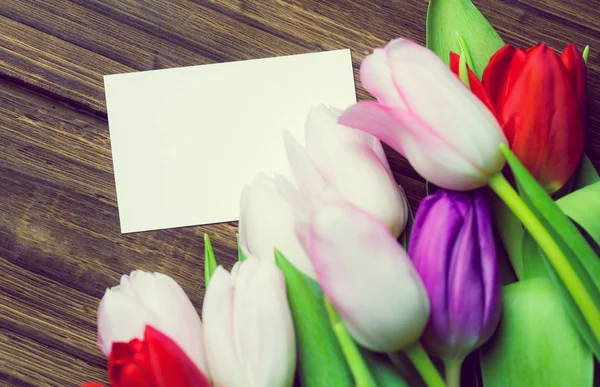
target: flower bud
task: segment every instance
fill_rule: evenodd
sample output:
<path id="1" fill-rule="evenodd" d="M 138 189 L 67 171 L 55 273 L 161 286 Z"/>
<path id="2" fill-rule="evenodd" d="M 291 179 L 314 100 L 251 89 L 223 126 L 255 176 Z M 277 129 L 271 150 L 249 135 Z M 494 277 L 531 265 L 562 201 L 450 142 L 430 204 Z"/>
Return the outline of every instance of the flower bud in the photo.
<path id="1" fill-rule="evenodd" d="M 412 233 L 409 248 L 409 254 L 428 292 L 431 306 L 431 314 L 427 326 L 421 339 L 426 348 L 436 356 L 462 358 L 485 342 L 491 335 L 498 324 L 501 310 L 500 284 L 495 246 L 493 237 L 490 211 L 483 193 L 479 191 L 460 193 L 440 189 L 434 194 L 425 198 L 419 206 Z"/>
<path id="2" fill-rule="evenodd" d="M 394 236 L 399 236 L 405 228 L 408 214 L 407 200 L 403 191 L 399 187 L 393 176 L 380 141 L 368 134 L 336 123 L 341 111 L 321 105 L 310 109 L 305 126 L 305 149 L 288 133 L 284 137 L 285 147 L 298 189 L 309 203 L 322 195 L 326 190 L 333 194 L 384 221 Z"/>
<path id="3" fill-rule="evenodd" d="M 296 363 L 296 349 L 293 325 L 287 299 L 285 282 L 282 274 L 274 261 L 248 256 L 246 260 L 235 264 L 231 273 L 219 266 L 214 273 L 207 288 L 203 308 L 203 317 L 205 330 L 207 361 L 215 387 L 251 387 L 255 386 L 274 387 L 286 387 L 292 385 Z"/>
<path id="4" fill-rule="evenodd" d="M 207 369 L 204 350 L 202 325 L 199 315 L 181 287 L 169 276 L 159 273 L 151 273 L 137 270 L 128 275 L 123 275 L 119 285 L 107 290 L 100 303 L 98 311 L 98 344 L 104 355 L 109 356 L 114 342 L 128 342 L 136 338 L 142 340 L 147 324 L 159 330 L 175 342 L 197 366 L 202 371 L 206 373 Z"/>
<path id="5" fill-rule="evenodd" d="M 306 223 L 299 223 L 297 230 L 299 238 L 303 244 L 314 266 L 318 282 L 339 313 L 351 335 L 361 345 L 371 350 L 385 352 L 400 350 L 417 341 L 427 321 L 429 310 L 427 294 L 419 277 L 406 253 L 381 220 L 348 203 L 337 203 L 319 205 L 315 208 L 312 219 Z"/>

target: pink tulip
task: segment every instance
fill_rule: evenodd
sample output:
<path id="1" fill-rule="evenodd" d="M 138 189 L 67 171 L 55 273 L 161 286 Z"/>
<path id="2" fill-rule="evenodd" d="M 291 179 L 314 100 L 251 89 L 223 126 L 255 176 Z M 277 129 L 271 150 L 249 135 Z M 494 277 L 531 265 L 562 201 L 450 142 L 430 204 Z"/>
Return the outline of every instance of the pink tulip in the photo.
<path id="1" fill-rule="evenodd" d="M 263 260 L 250 256 L 243 262 L 239 262 L 234 265 L 231 274 L 219 266 L 211 278 L 204 300 L 203 311 L 208 365 L 215 387 L 282 387 L 291 386 L 294 378 L 296 359 L 296 349 L 293 325 L 287 299 L 285 282 L 281 272 L 272 260 Z"/>
<path id="2" fill-rule="evenodd" d="M 123 274 L 119 285 L 106 290 L 98 310 L 98 343 L 100 350 L 109 357 L 113 342 L 129 342 L 134 339 L 143 340 L 146 326 L 149 325 L 160 331 L 174 341 L 187 355 L 203 373 L 207 374 L 207 370 L 203 342 L 203 330 L 200 318 L 196 310 L 183 290 L 171 277 L 160 273 L 151 273 L 135 270 L 128 276 Z"/>
<path id="3" fill-rule="evenodd" d="M 295 210 L 300 210 L 304 205 L 301 198 L 290 182 L 280 177 L 275 180 L 270 178 L 263 174 L 258 174 L 252 183 L 244 188 L 242 195 L 238 225 L 240 238 L 240 246 L 245 255 L 252 255 L 261 259 L 274 260 L 274 248 L 278 249 L 301 271 L 314 279 L 314 269 L 296 236 L 294 226 L 297 215 Z M 290 206 L 294 198 L 296 199 L 296 205 Z"/>
<path id="4" fill-rule="evenodd" d="M 307 223 L 298 225 L 298 234 L 315 268 L 317 279 L 324 291 L 338 311 L 351 334 L 358 343 L 371 350 L 385 352 L 400 350 L 415 342 L 422 333 L 429 316 L 429 303 L 427 293 L 408 256 L 382 221 L 348 203 L 323 204 L 315 209 L 312 219 Z"/>
<path id="5" fill-rule="evenodd" d="M 469 190 L 486 185 L 491 176 L 500 172 L 505 162 L 499 146 L 507 141 L 494 115 L 446 66 L 433 52 L 408 40 L 399 39 L 391 41 L 384 49 L 377 49 L 362 62 L 360 73 L 362 85 L 379 101 L 362 101 L 346 110 L 339 119 L 339 123 L 370 133 L 404 155 L 418 173 L 426 179 L 441 187 L 454 190 Z"/>
<path id="6" fill-rule="evenodd" d="M 321 105 L 310 110 L 305 126 L 305 149 L 287 132 L 284 138 L 288 158 L 293 171 L 298 188 L 307 201 L 311 202 L 328 190 L 342 200 L 347 201 L 383 220 L 395 236 L 399 236 L 405 228 L 408 210 L 405 195 L 399 188 L 393 176 L 379 140 L 369 135 L 338 124 L 337 119 L 342 111 Z"/>

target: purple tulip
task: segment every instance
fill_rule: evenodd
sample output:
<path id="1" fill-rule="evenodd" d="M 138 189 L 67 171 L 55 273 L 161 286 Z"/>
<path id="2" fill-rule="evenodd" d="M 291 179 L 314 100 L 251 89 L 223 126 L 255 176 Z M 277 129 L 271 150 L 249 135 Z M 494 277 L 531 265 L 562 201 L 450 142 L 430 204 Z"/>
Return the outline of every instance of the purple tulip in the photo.
<path id="1" fill-rule="evenodd" d="M 436 193 L 425 198 L 420 204 L 414 224 L 409 247 L 409 255 L 427 290 L 430 299 L 431 313 L 427 326 L 422 337 L 422 342 L 431 353 L 443 357 L 462 358 L 488 340 L 498 325 L 501 309 L 501 293 L 495 246 L 493 237 L 490 210 L 482 191 L 456 192 L 440 189 Z"/>

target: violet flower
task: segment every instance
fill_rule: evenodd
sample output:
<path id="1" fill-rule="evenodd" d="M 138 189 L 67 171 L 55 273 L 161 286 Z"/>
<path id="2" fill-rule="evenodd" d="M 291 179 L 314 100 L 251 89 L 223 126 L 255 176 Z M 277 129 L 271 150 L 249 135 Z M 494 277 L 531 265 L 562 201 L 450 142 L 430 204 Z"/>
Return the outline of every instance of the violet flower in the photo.
<path id="1" fill-rule="evenodd" d="M 409 247 L 409 253 L 430 297 L 431 313 L 427 326 L 421 339 L 428 352 L 444 358 L 461 359 L 488 340 L 498 325 L 501 309 L 501 288 L 493 236 L 490 210 L 482 191 L 462 192 L 454 192 L 440 189 L 434 194 L 425 198 L 420 204 L 414 224 Z"/>

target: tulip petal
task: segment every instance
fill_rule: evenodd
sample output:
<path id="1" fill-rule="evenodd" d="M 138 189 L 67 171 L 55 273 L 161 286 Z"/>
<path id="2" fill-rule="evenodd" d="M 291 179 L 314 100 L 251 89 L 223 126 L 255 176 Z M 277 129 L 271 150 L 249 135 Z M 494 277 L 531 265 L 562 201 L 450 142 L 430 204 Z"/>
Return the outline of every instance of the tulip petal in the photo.
<path id="1" fill-rule="evenodd" d="M 233 332 L 234 332 L 233 319 L 233 292 L 231 275 L 219 265 L 215 271 L 204 296 L 202 316 L 204 324 L 206 356 L 209 370 L 216 387 L 245 386 L 239 355 L 235 351 Z M 239 261 L 235 266 L 239 266 Z"/>
<path id="2" fill-rule="evenodd" d="M 253 255 L 261 259 L 274 261 L 274 247 L 278 249 L 288 256 L 297 268 L 306 274 L 314 278 L 314 272 L 307 256 L 297 239 L 294 229 L 294 223 L 297 216 L 301 217 L 308 210 L 298 195 L 294 195 L 295 189 L 284 183 L 280 180 L 278 184 L 272 179 L 261 173 L 257 175 L 252 184 L 246 187 L 243 192 L 244 202 L 241 208 L 241 217 L 243 221 L 239 223 L 240 242 L 246 256 Z"/>
<path id="3" fill-rule="evenodd" d="M 378 102 L 386 106 L 392 106 L 403 107 L 404 104 L 400 95 L 394 86 L 389 68 L 387 64 L 386 52 L 382 49 L 375 49 L 373 53 L 365 58 L 361 63 L 360 72 L 360 78 L 363 85 L 370 93 L 378 99 Z"/>
<path id="4" fill-rule="evenodd" d="M 483 322 L 484 329 L 480 337 L 481 342 L 486 341 L 493 332 L 497 325 L 500 318 L 501 304 L 501 286 L 499 268 L 496 252 L 496 245 L 493 237 L 493 233 L 491 221 L 492 217 L 486 197 L 480 193 L 474 196 L 474 203 L 477 219 L 477 235 L 479 236 L 480 258 L 482 272 L 484 301 Z"/>
<path id="5" fill-rule="evenodd" d="M 496 115 L 495 110 L 494 103 L 489 96 L 487 91 L 479 79 L 467 65 L 467 70 L 470 89 L 486 106 L 494 115 Z M 455 75 L 459 76 L 459 68 L 460 56 L 452 51 L 450 54 L 450 69 Z"/>
<path id="6" fill-rule="evenodd" d="M 136 356 L 136 352 L 142 351 L 144 344 L 140 341 L 135 339 L 128 343 L 120 342 L 113 345 L 109 361 L 108 369 L 108 373 L 111 385 L 116 387 L 123 386 L 146 387 L 155 387 L 154 377 L 152 373 L 151 366 L 147 361 L 147 357 L 143 354 Z"/>
<path id="7" fill-rule="evenodd" d="M 516 49 L 510 45 L 506 45 L 491 57 L 488 65 L 484 71 L 482 78 L 483 83 L 496 108 L 499 109 L 508 96 L 514 84 L 518 78 L 524 65 L 526 57 L 525 51 L 521 49 Z"/>
<path id="8" fill-rule="evenodd" d="M 202 325 L 199 315 L 191 302 L 179 284 L 169 276 L 159 273 L 149 273 L 137 270 L 126 278 L 122 278 L 120 288 L 127 294 L 147 306 L 150 311 L 156 316 L 160 316 L 159 320 L 152 325 L 169 335 L 197 365 L 203 371 L 207 370 L 203 344 Z"/>
<path id="9" fill-rule="evenodd" d="M 464 218 L 464 222 L 459 232 L 455 237 L 452 254 L 454 258 L 450 260 L 447 283 L 451 285 L 448 290 L 448 301 L 450 319 L 449 326 L 452 330 L 452 335 L 455 342 L 452 355 L 459 357 L 466 356 L 472 349 L 476 348 L 483 325 L 484 295 L 484 288 L 482 280 L 479 245 L 472 242 L 477 230 L 476 216 L 474 208 L 470 206 Z"/>
<path id="10" fill-rule="evenodd" d="M 145 331 L 144 341 L 147 348 L 148 359 L 155 383 L 151 386 L 162 387 L 170 387 L 174 386 L 187 387 L 210 387 L 210 383 L 194 363 L 176 343 L 163 333 L 148 325 Z"/>
<path id="11" fill-rule="evenodd" d="M 452 253 L 452 247 L 463 223 L 462 216 L 463 206 L 466 210 L 468 199 L 468 195 L 458 195 L 451 200 L 444 195 L 435 195 L 426 197 L 421 203 L 414 223 L 409 246 L 409 254 L 415 265 L 416 270 L 420 275 L 428 292 L 431 305 L 431 315 L 423 337 L 428 348 L 436 353 L 441 353 L 444 349 L 445 339 L 453 336 L 450 321 L 450 309 L 448 303 L 450 297 L 448 285 L 447 273 L 449 272 Z M 432 243 L 432 236 L 435 236 L 435 243 Z M 437 339 L 443 337 L 443 341 Z M 431 213 L 435 209 L 435 214 Z"/>
<path id="12" fill-rule="evenodd" d="M 398 124 L 389 110 L 377 102 L 371 101 L 359 101 L 358 103 L 350 107 L 342 113 L 338 120 L 340 124 L 366 132 L 384 142 L 400 153 L 404 155 L 402 144 L 400 140 L 402 129 Z"/>
<path id="13" fill-rule="evenodd" d="M 583 152 L 584 124 L 577 98 L 567 72 L 558 57 L 546 45 L 537 45 L 528 52 L 527 60 L 500 113 L 500 118 L 506 130 L 515 134 L 510 148 L 517 155 L 528 170 L 544 187 L 549 192 L 554 192 L 568 180 L 575 170 Z M 533 94 L 537 98 L 530 98 Z"/>
<path id="14" fill-rule="evenodd" d="M 356 130 L 356 132 L 362 137 L 365 142 L 375 153 L 384 167 L 391 172 L 391 169 L 386 155 L 382 145 L 380 141 L 375 137 L 365 132 Z"/>
<path id="15" fill-rule="evenodd" d="M 394 83 L 401 93 L 409 114 L 399 109 L 392 111 L 407 130 L 416 138 L 436 138 L 439 143 L 455 153 L 485 175 L 489 175 L 485 180 L 500 169 L 504 162 L 498 150 L 500 145 L 506 141 L 497 121 L 492 113 L 445 65 L 434 53 L 406 40 L 398 39 L 389 43 L 386 49 Z M 411 117 L 412 121 L 407 121 L 405 117 Z M 424 153 L 421 148 L 418 153 Z M 497 157 L 490 158 L 490 154 Z M 408 149 L 403 147 L 408 154 Z"/>
<path id="16" fill-rule="evenodd" d="M 305 247 L 308 251 L 315 268 L 319 282 L 338 311 L 355 339 L 362 345 L 373 350 L 384 351 L 398 350 L 414 342 L 420 335 L 428 317 L 429 309 L 426 294 L 419 278 L 404 251 L 389 232 L 385 224 L 376 218 L 348 204 L 325 205 L 318 209 L 310 226 L 310 244 Z M 370 261 L 364 263 L 367 256 Z"/>
<path id="17" fill-rule="evenodd" d="M 292 385 L 296 361 L 296 352 L 293 325 L 287 299 L 284 280 L 281 272 L 273 262 L 248 259 L 240 268 L 234 292 L 235 303 L 234 307 L 235 321 L 234 334 L 239 350 L 239 355 L 243 362 L 242 366 L 248 378 L 248 385 L 254 386 L 277 387 L 283 387 Z"/>
<path id="18" fill-rule="evenodd" d="M 340 118 L 340 123 L 372 134 L 397 150 L 404 148 L 404 155 L 419 174 L 428 177 L 434 184 L 448 189 L 463 190 L 472 189 L 482 186 L 489 177 L 475 165 L 466 160 L 443 140 L 432 134 L 426 123 L 409 113 L 398 109 L 393 110 L 371 101 L 362 101 L 346 110 Z M 466 152 L 477 153 L 481 150 L 475 148 Z M 412 127 L 411 131 L 406 130 L 405 127 Z M 500 163 L 503 163 L 501 155 L 499 155 Z"/>
<path id="19" fill-rule="evenodd" d="M 283 134 L 284 144 L 288 160 L 290 164 L 297 185 L 305 198 L 310 199 L 315 197 L 322 193 L 326 186 L 326 182 L 315 167 L 313 163 L 306 153 L 306 151 L 290 133 L 286 131 Z"/>
<path id="20" fill-rule="evenodd" d="M 283 197 L 289 205 L 297 220 L 298 219 L 307 219 L 310 215 L 310 205 L 305 201 L 291 182 L 284 177 L 278 174 L 274 174 L 274 183 L 277 188 Z"/>
<path id="21" fill-rule="evenodd" d="M 107 356 L 109 356 L 114 342 L 128 342 L 135 338 L 142 338 L 147 324 L 159 326 L 159 318 L 152 310 L 146 307 L 141 303 L 119 291 L 116 287 L 115 289 L 108 289 L 101 301 L 98 311 L 98 344 L 101 351 Z"/>
<path id="22" fill-rule="evenodd" d="M 564 50 L 561 55 L 561 60 L 570 78 L 580 106 L 582 109 L 581 115 L 585 117 L 586 111 L 587 78 L 587 67 L 583 58 L 574 44 L 569 44 Z"/>
<path id="23" fill-rule="evenodd" d="M 341 125 L 336 122 L 337 116 L 325 107 L 321 106 L 312 109 L 307 120 L 306 129 L 306 149 L 309 156 L 324 178 L 335 190 L 343 200 L 347 201 L 385 221 L 388 226 L 395 236 L 399 236 L 406 224 L 407 218 L 407 205 L 390 170 L 381 163 L 380 159 L 367 142 L 353 129 Z"/>

